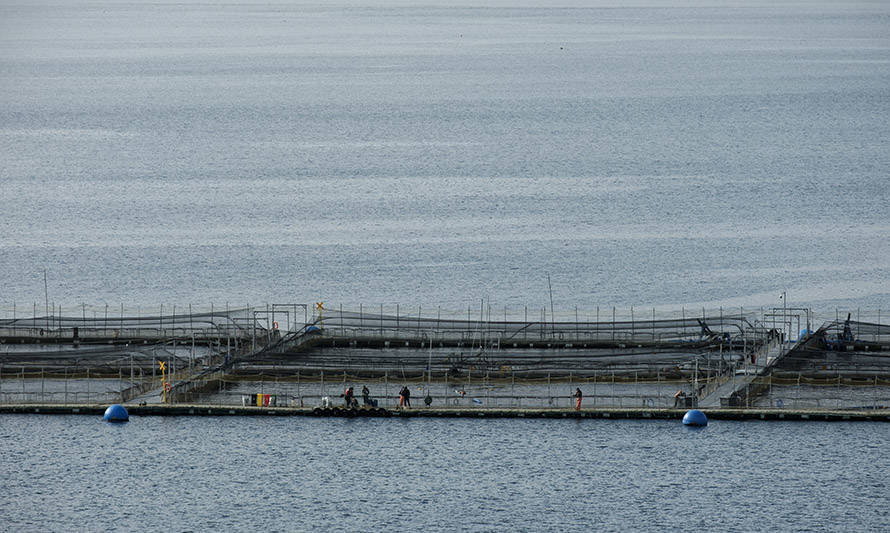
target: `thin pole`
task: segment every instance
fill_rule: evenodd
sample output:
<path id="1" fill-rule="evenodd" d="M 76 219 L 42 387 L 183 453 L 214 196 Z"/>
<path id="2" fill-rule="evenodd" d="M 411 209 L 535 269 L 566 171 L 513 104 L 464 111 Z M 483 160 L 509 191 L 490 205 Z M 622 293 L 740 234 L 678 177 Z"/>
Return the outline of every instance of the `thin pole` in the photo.
<path id="1" fill-rule="evenodd" d="M 552 330 L 552 334 L 555 335 L 555 320 L 553 300 L 551 281 L 549 273 L 547 274 L 549 294 L 550 296 L 551 318 Z"/>
<path id="2" fill-rule="evenodd" d="M 45 311 L 47 322 L 47 329 L 49 329 L 49 309 L 48 296 L 47 273 L 45 268 L 44 271 L 44 276 L 45 298 Z"/>
<path id="3" fill-rule="evenodd" d="M 593 389 L 593 405 L 595 406 L 596 404 L 596 400 L 597 396 L 596 395 L 597 377 L 597 373 L 595 370 L 594 374 Z"/>
<path id="4" fill-rule="evenodd" d="M 634 315 L 634 311 L 633 306 L 630 306 L 631 322 L 631 342 L 635 341 L 635 328 Z"/>
<path id="5" fill-rule="evenodd" d="M 482 349 L 484 345 L 483 333 L 484 331 L 483 327 L 484 313 L 484 299 L 480 299 L 480 316 L 478 324 L 479 335 L 480 339 L 480 349 Z"/>
<path id="6" fill-rule="evenodd" d="M 547 405 L 551 405 L 553 402 L 553 393 L 550 392 L 550 372 L 547 372 Z"/>

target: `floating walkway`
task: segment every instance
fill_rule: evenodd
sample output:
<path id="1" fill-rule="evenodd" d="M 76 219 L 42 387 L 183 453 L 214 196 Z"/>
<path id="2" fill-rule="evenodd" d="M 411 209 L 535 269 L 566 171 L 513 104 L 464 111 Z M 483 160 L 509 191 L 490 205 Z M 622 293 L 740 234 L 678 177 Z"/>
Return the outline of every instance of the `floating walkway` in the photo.
<path id="1" fill-rule="evenodd" d="M 686 409 L 598 408 L 576 410 L 568 409 L 524 409 L 458 408 L 366 409 L 229 406 L 190 404 L 179 404 L 171 405 L 156 404 L 152 405 L 125 405 L 131 416 L 287 416 L 359 418 L 375 417 L 410 418 L 471 418 L 588 419 L 654 419 L 681 420 Z M 890 409 L 844 410 L 744 409 L 719 408 L 703 410 L 710 420 L 827 421 L 873 421 L 890 422 Z M 87 415 L 101 417 L 107 408 L 105 404 L 0 404 L 0 414 Z"/>
<path id="2" fill-rule="evenodd" d="M 741 407 L 743 401 L 749 400 L 751 384 L 760 378 L 769 374 L 774 365 L 778 363 L 784 355 L 795 349 L 801 344 L 799 340 L 791 350 L 785 350 L 782 342 L 773 342 L 765 344 L 762 348 L 757 361 L 763 363 L 759 365 L 753 365 L 746 369 L 745 373 L 739 376 L 733 376 L 721 385 L 705 396 L 701 398 L 698 404 L 701 408 L 732 407 Z"/>

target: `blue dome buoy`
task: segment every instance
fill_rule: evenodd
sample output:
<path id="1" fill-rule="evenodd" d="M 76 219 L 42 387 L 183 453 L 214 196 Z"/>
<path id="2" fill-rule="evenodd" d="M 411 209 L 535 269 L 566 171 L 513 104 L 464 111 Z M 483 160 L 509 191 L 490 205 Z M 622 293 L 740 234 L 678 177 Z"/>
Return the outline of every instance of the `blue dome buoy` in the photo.
<path id="1" fill-rule="evenodd" d="M 129 417 L 128 413 L 124 406 L 117 404 L 113 404 L 107 408 L 104 414 L 104 420 L 110 422 L 124 422 L 128 421 Z"/>
<path id="2" fill-rule="evenodd" d="M 686 412 L 684 416 L 682 421 L 684 425 L 691 426 L 706 426 L 708 422 L 705 414 L 701 410 L 693 409 Z"/>

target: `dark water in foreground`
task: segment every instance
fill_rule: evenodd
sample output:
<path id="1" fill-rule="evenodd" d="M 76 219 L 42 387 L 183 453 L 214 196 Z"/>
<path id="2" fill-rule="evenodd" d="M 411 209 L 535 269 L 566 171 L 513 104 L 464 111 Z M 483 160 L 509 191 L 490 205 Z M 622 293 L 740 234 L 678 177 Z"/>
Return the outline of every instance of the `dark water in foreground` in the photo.
<path id="1" fill-rule="evenodd" d="M 705 430 L 689 430 L 676 421 L 606 421 L 242 418 L 182 418 L 136 417 L 126 425 L 110 425 L 93 416 L 7 415 L 0 417 L 0 482 L 6 495 L 0 500 L 0 521 L 6 530 L 81 530 L 460 531 L 721 530 L 888 530 L 890 515 L 886 505 L 888 456 L 882 449 L 890 436 L 890 425 L 871 423 L 769 423 L 714 421 Z"/>

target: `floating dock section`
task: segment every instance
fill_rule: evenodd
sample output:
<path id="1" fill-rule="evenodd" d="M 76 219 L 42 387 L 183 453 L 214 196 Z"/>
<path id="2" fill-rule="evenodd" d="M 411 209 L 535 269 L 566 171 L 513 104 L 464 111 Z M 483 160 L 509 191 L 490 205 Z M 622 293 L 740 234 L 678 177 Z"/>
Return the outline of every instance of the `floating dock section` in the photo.
<path id="1" fill-rule="evenodd" d="M 489 418 L 570 419 L 656 419 L 681 421 L 686 409 L 588 409 L 577 410 L 555 409 L 493 409 L 481 408 L 459 409 L 343 409 L 297 408 L 283 407 L 277 408 L 189 404 L 169 405 L 143 405 L 127 404 L 126 408 L 131 418 L 131 423 L 139 423 L 132 417 L 149 416 L 270 416 L 285 417 L 290 416 L 352 418 L 465 418 L 482 419 Z M 804 410 L 782 409 L 704 409 L 708 419 L 717 420 L 832 421 L 875 421 L 890 422 L 890 409 L 870 410 Z M 0 414 L 79 415 L 102 416 L 107 406 L 91 404 L 75 405 L 39 404 L 17 405 L 0 404 Z"/>

